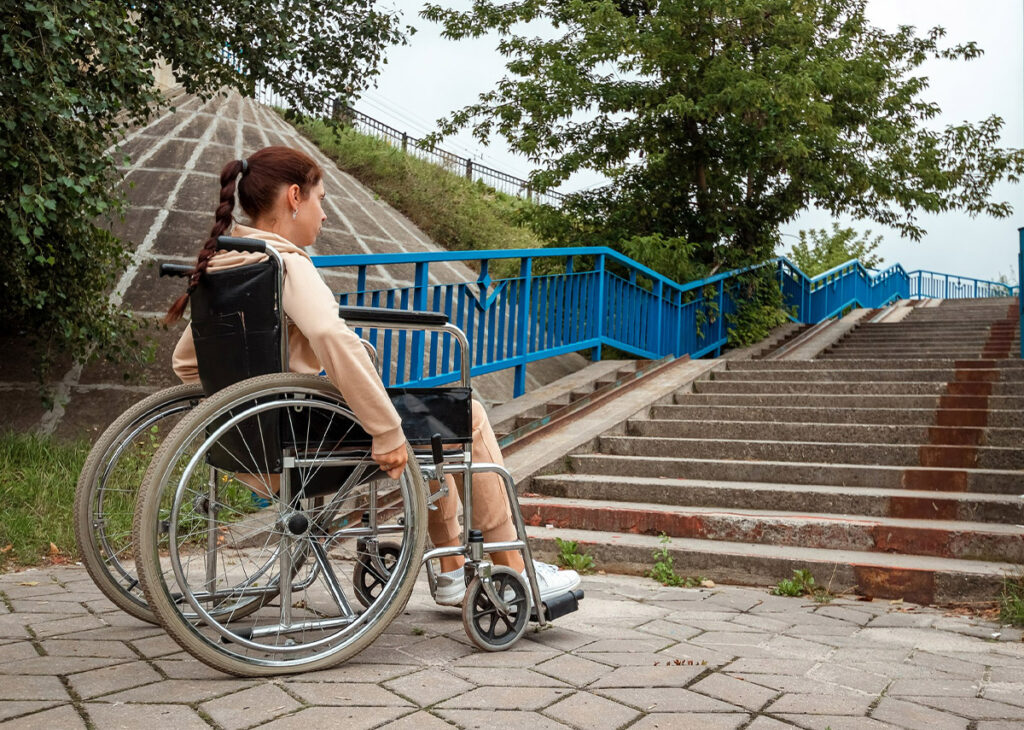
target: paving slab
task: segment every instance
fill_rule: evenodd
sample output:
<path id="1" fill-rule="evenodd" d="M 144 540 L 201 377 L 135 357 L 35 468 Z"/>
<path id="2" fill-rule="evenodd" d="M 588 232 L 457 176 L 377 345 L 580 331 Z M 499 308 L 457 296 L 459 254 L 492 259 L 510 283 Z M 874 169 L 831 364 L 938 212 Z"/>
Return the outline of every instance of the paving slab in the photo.
<path id="1" fill-rule="evenodd" d="M 769 595 L 767 589 L 723 585 L 699 589 L 668 589 L 645 577 L 605 575 L 584 576 L 582 608 L 541 631 L 530 631 L 509 652 L 479 652 L 465 640 L 459 611 L 434 607 L 422 578 L 404 614 L 372 646 L 346 664 L 319 672 L 250 681 L 225 676 L 193 660 L 155 628 L 114 620 L 114 607 L 90 596 L 87 610 L 40 614 L 34 601 L 82 606 L 71 599 L 87 579 L 81 568 L 62 567 L 0 577 L 0 594 L 12 588 L 49 591 L 10 601 L 0 652 L 4 675 L 0 685 L 0 719 L 5 727 L 137 727 L 302 728 L 337 725 L 352 728 L 569 728 L 747 728 L 769 730 L 785 727 L 826 728 L 1011 728 L 1024 724 L 1024 644 L 1015 631 L 973 616 L 956 616 L 930 607 L 839 599 L 829 604 Z M 46 627 L 47 633 L 33 635 L 26 627 Z"/>

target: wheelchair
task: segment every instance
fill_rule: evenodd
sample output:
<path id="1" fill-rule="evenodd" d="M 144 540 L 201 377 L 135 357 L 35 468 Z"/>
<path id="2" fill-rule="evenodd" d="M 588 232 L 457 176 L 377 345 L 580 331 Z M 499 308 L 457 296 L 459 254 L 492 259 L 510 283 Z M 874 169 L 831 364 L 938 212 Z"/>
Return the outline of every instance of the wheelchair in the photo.
<path id="1" fill-rule="evenodd" d="M 146 607 L 181 648 L 212 667 L 239 676 L 261 676 L 317 670 L 343 662 L 365 648 L 403 611 L 423 564 L 432 595 L 437 588 L 433 560 L 452 555 L 465 555 L 467 587 L 462 619 L 471 643 L 487 651 L 507 649 L 523 635 L 531 619 L 541 625 L 577 609 L 583 591 L 571 592 L 542 603 L 512 477 L 498 465 L 473 463 L 469 348 L 465 335 L 442 314 L 343 306 L 340 314 L 354 327 L 374 330 L 423 330 L 451 336 L 460 346 L 461 380 L 455 387 L 388 389 L 409 443 L 410 459 L 397 480 L 380 471 L 371 457 L 371 439 L 335 387 L 323 377 L 285 372 L 288 361 L 286 328 L 282 306 L 283 268 L 278 252 L 261 241 L 221 237 L 219 248 L 267 254 L 265 261 L 205 275 L 192 296 L 192 325 L 205 397 L 182 414 L 151 458 L 136 500 L 131 539 Z M 488 543 L 472 527 L 472 476 L 496 471 L 506 488 L 517 533 L 516 540 Z M 446 488 L 444 474 L 461 475 L 464 485 L 463 545 L 426 550 L 427 511 Z M 486 552 L 520 550 L 526 565 L 526 576 L 486 560 Z M 254 506 L 252 494 L 270 503 L 263 509 Z"/>

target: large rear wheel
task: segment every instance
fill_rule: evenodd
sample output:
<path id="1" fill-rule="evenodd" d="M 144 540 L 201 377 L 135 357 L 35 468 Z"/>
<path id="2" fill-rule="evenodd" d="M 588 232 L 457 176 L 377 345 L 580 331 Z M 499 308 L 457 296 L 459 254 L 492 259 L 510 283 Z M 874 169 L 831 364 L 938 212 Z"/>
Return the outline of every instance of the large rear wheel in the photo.
<path id="1" fill-rule="evenodd" d="M 411 451 L 406 469 L 396 481 L 385 477 L 372 461 L 368 437 L 335 388 L 322 377 L 280 373 L 246 380 L 215 394 L 182 420 L 158 451 L 147 473 L 134 524 L 138 567 L 146 597 L 164 628 L 186 651 L 212 667 L 237 675 L 254 676 L 308 671 L 336 664 L 364 649 L 405 608 L 422 558 L 426 529 L 426 487 Z M 353 580 L 366 540 L 381 540 L 397 550 L 379 584 L 369 593 Z M 254 493 L 270 501 L 270 506 L 253 515 L 237 508 Z"/>

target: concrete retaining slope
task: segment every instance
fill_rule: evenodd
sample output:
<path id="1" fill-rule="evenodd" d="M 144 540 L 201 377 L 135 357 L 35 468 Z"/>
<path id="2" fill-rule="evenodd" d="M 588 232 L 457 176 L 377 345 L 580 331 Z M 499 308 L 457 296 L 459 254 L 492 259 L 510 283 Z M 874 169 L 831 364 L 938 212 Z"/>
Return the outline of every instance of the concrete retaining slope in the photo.
<path id="1" fill-rule="evenodd" d="M 339 168 L 270 108 L 233 93 L 205 101 L 181 95 L 174 111 L 131 133 L 121 147 L 130 160 L 123 170 L 129 207 L 125 219 L 113 228 L 135 254 L 131 265 L 121 276 L 111 297 L 150 322 L 158 347 L 154 364 L 142 373 L 124 374 L 120 368 L 103 363 L 74 368 L 66 358 L 57 362 L 52 372 L 63 406 L 48 411 L 44 410 L 22 338 L 0 340 L 5 355 L 0 361 L 0 412 L 4 412 L 3 426 L 21 430 L 40 430 L 66 436 L 95 435 L 124 409 L 147 394 L 177 382 L 169 367 L 170 351 L 184 324 L 165 329 L 157 323 L 182 288 L 181 280 L 159 279 L 155 263 L 162 261 L 191 263 L 214 221 L 214 211 L 219 202 L 219 173 L 224 164 L 269 145 L 290 145 L 310 153 L 324 169 L 327 194 L 324 206 L 328 218 L 312 254 L 351 254 L 442 251 L 409 220 Z M 585 365 L 582 357 L 572 355 L 531 365 L 527 380 L 532 389 Z M 511 398 L 511 374 L 478 377 L 474 382 L 480 397 L 491 403 Z M 369 286 L 383 288 L 412 282 L 412 266 L 373 269 L 368 272 Z M 432 266 L 434 281 L 466 281 L 477 275 L 461 264 Z M 326 272 L 325 277 L 335 292 L 354 289 L 356 274 Z"/>
<path id="2" fill-rule="evenodd" d="M 678 572 L 725 582 L 773 584 L 796 569 L 810 569 L 821 586 L 925 603 L 993 599 L 1006 576 L 1024 570 L 1024 363 L 1014 357 L 1020 342 L 1016 300 L 948 301 L 933 307 L 915 307 L 895 318 L 866 316 L 815 359 L 728 361 L 569 454 L 562 466 L 533 478 L 522 504 L 538 545 L 550 555 L 554 536 L 580 541 L 604 569 L 641 574 L 650 568 L 661 532 L 669 536 Z"/>

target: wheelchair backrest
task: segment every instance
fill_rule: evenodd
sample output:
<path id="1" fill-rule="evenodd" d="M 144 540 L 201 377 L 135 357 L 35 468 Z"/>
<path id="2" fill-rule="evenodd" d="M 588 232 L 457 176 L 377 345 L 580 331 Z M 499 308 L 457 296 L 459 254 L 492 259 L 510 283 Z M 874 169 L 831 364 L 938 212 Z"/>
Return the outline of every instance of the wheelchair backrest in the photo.
<path id="1" fill-rule="evenodd" d="M 208 395 L 247 378 L 270 373 L 283 372 L 286 366 L 281 360 L 282 325 L 278 297 L 278 281 L 277 262 L 269 257 L 266 261 L 204 274 L 190 297 L 193 336 L 200 378 L 204 391 Z"/>

